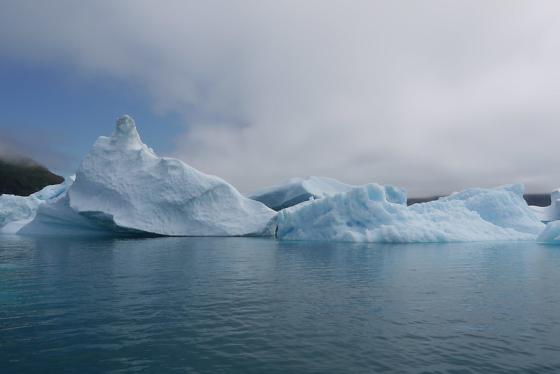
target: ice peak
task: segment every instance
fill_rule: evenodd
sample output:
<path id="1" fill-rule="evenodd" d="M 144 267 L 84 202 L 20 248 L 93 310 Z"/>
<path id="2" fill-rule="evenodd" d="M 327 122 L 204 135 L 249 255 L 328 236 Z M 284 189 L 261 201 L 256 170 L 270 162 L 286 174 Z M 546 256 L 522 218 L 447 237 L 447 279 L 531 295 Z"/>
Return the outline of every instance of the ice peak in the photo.
<path id="1" fill-rule="evenodd" d="M 112 143 L 122 145 L 129 147 L 133 146 L 131 147 L 141 146 L 142 144 L 140 137 L 136 128 L 135 121 L 131 116 L 127 115 L 122 115 L 117 121 L 115 130 L 112 136 Z"/>
<path id="2" fill-rule="evenodd" d="M 116 125 L 118 131 L 125 132 L 130 131 L 131 129 L 136 127 L 134 119 L 133 119 L 130 115 L 126 114 L 118 118 Z"/>

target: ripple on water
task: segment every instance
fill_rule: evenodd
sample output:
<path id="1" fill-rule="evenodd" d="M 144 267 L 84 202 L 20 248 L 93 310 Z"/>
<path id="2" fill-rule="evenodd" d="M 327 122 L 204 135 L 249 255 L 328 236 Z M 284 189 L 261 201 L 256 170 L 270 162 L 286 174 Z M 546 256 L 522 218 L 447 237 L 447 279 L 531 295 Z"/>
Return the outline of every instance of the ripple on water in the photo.
<path id="1" fill-rule="evenodd" d="M 473 243 L 430 245 L 384 245 L 339 243 L 279 242 L 267 239 L 219 238 L 159 238 L 135 240 L 28 239 L 0 238 L 0 360 L 3 372 L 52 372 L 71 371 L 128 372 L 135 371 L 164 372 L 176 370 L 191 372 L 226 373 L 296 372 L 301 373 L 442 372 L 457 373 L 560 372 L 560 293 L 556 291 L 560 278 L 560 250 L 531 243 Z"/>

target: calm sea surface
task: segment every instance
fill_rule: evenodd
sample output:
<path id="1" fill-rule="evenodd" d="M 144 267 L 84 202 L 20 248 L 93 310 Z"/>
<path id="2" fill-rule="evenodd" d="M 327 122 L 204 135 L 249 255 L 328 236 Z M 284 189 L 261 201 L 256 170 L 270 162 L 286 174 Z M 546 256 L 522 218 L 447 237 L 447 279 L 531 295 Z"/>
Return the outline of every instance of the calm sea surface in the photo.
<path id="1" fill-rule="evenodd" d="M 543 246 L 532 243 L 488 243 L 407 245 L 289 242 L 251 238 L 168 238 L 112 240 L 0 238 L 0 373 L 123 372 L 256 373 L 370 373 L 374 372 L 477 373 L 560 373 L 560 247 Z"/>

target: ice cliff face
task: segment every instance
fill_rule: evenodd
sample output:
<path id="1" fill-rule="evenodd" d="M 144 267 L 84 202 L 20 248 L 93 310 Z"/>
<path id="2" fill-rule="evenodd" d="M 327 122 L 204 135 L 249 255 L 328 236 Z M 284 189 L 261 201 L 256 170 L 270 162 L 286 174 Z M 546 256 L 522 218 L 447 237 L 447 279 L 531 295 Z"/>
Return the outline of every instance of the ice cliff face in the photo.
<path id="1" fill-rule="evenodd" d="M 187 236 L 220 236 L 269 235 L 273 233 L 272 220 L 276 213 L 259 202 L 244 197 L 234 187 L 217 177 L 204 174 L 176 159 L 159 157 L 142 142 L 132 118 L 125 115 L 117 121 L 115 130 L 111 137 L 100 137 L 82 162 L 76 174 L 76 180 L 63 199 L 40 209 L 35 220 L 21 230 L 23 234 L 80 233 L 124 233 Z"/>
<path id="2" fill-rule="evenodd" d="M 523 187 L 519 185 L 506 186 L 493 189 L 469 189 L 429 203 L 415 204 L 409 207 L 404 204 L 396 204 L 389 199 L 385 187 L 375 184 L 370 184 L 344 193 L 301 204 L 279 212 L 277 235 L 279 239 L 294 240 L 324 240 L 401 243 L 500 240 L 534 240 L 544 226 L 523 200 Z"/>
<path id="3" fill-rule="evenodd" d="M 281 184 L 265 188 L 248 195 L 251 199 L 259 201 L 271 208 L 277 211 L 287 208 L 312 199 L 318 199 L 337 194 L 347 192 L 358 187 L 340 182 L 332 178 L 311 176 L 307 178 L 292 178 Z M 404 196 L 404 201 L 394 201 L 406 204 L 406 196 L 403 191 L 395 187 L 388 186 L 386 187 L 395 190 L 394 196 Z"/>

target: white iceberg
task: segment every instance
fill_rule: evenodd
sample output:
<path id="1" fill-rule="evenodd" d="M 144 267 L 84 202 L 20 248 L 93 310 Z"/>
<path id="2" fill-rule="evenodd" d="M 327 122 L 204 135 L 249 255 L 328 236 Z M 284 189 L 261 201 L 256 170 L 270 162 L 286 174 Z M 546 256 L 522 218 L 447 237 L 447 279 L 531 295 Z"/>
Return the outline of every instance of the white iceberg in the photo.
<path id="1" fill-rule="evenodd" d="M 124 116 L 117 121 L 116 129 L 111 137 L 100 137 L 82 162 L 76 174 L 76 180 L 65 196 L 55 203 L 41 206 L 35 219 L 19 232 L 25 234 L 74 234 L 91 233 L 100 234 L 123 233 L 181 236 L 225 236 L 272 235 L 275 212 L 259 202 L 244 197 L 235 188 L 218 177 L 207 175 L 176 159 L 159 157 L 149 147 L 142 143 L 132 117 Z"/>
<path id="2" fill-rule="evenodd" d="M 541 232 L 537 238 L 537 242 L 547 244 L 551 244 L 560 245 L 560 220 L 556 220 L 558 221 L 553 221 L 548 223 L 543 231 Z"/>
<path id="3" fill-rule="evenodd" d="M 248 197 L 254 200 L 260 201 L 270 208 L 277 211 L 311 200 L 320 199 L 325 197 L 347 192 L 358 187 L 343 183 L 333 178 L 312 176 L 311 177 L 303 178 L 298 177 L 290 179 L 280 184 L 262 189 L 251 194 Z M 401 200 L 394 202 L 406 204 L 406 196 L 403 191 L 395 187 L 386 187 L 392 189 L 396 192 L 389 195 L 389 199 L 393 197 Z"/>
<path id="4" fill-rule="evenodd" d="M 536 242 L 560 245 L 560 190 L 556 190 L 551 193 L 551 205 L 545 207 L 531 206 L 530 208 L 540 217 L 541 221 L 547 223 L 545 228 L 539 235 Z"/>
<path id="5" fill-rule="evenodd" d="M 542 221 L 546 223 L 551 221 L 560 220 L 560 190 L 556 190 L 551 193 L 551 205 L 543 207 L 539 206 L 529 206 L 533 211 Z"/>
<path id="6" fill-rule="evenodd" d="M 523 200 L 523 185 L 513 185 L 490 189 L 479 188 L 466 190 L 432 202 L 415 204 L 408 206 L 391 202 L 387 195 L 386 188 L 377 184 L 370 184 L 344 193 L 305 203 L 280 211 L 277 218 L 277 238 L 288 240 L 322 240 L 399 243 L 467 241 L 504 240 L 534 240 L 545 226 Z"/>
<path id="7" fill-rule="evenodd" d="M 40 205 L 47 203 L 52 203 L 64 195 L 68 188 L 73 183 L 74 177 L 68 177 L 62 184 L 46 186 L 41 190 L 29 196 L 20 196 L 4 194 L 0 196 L 0 233 L 16 233 L 24 226 L 34 219 L 36 215 Z"/>

